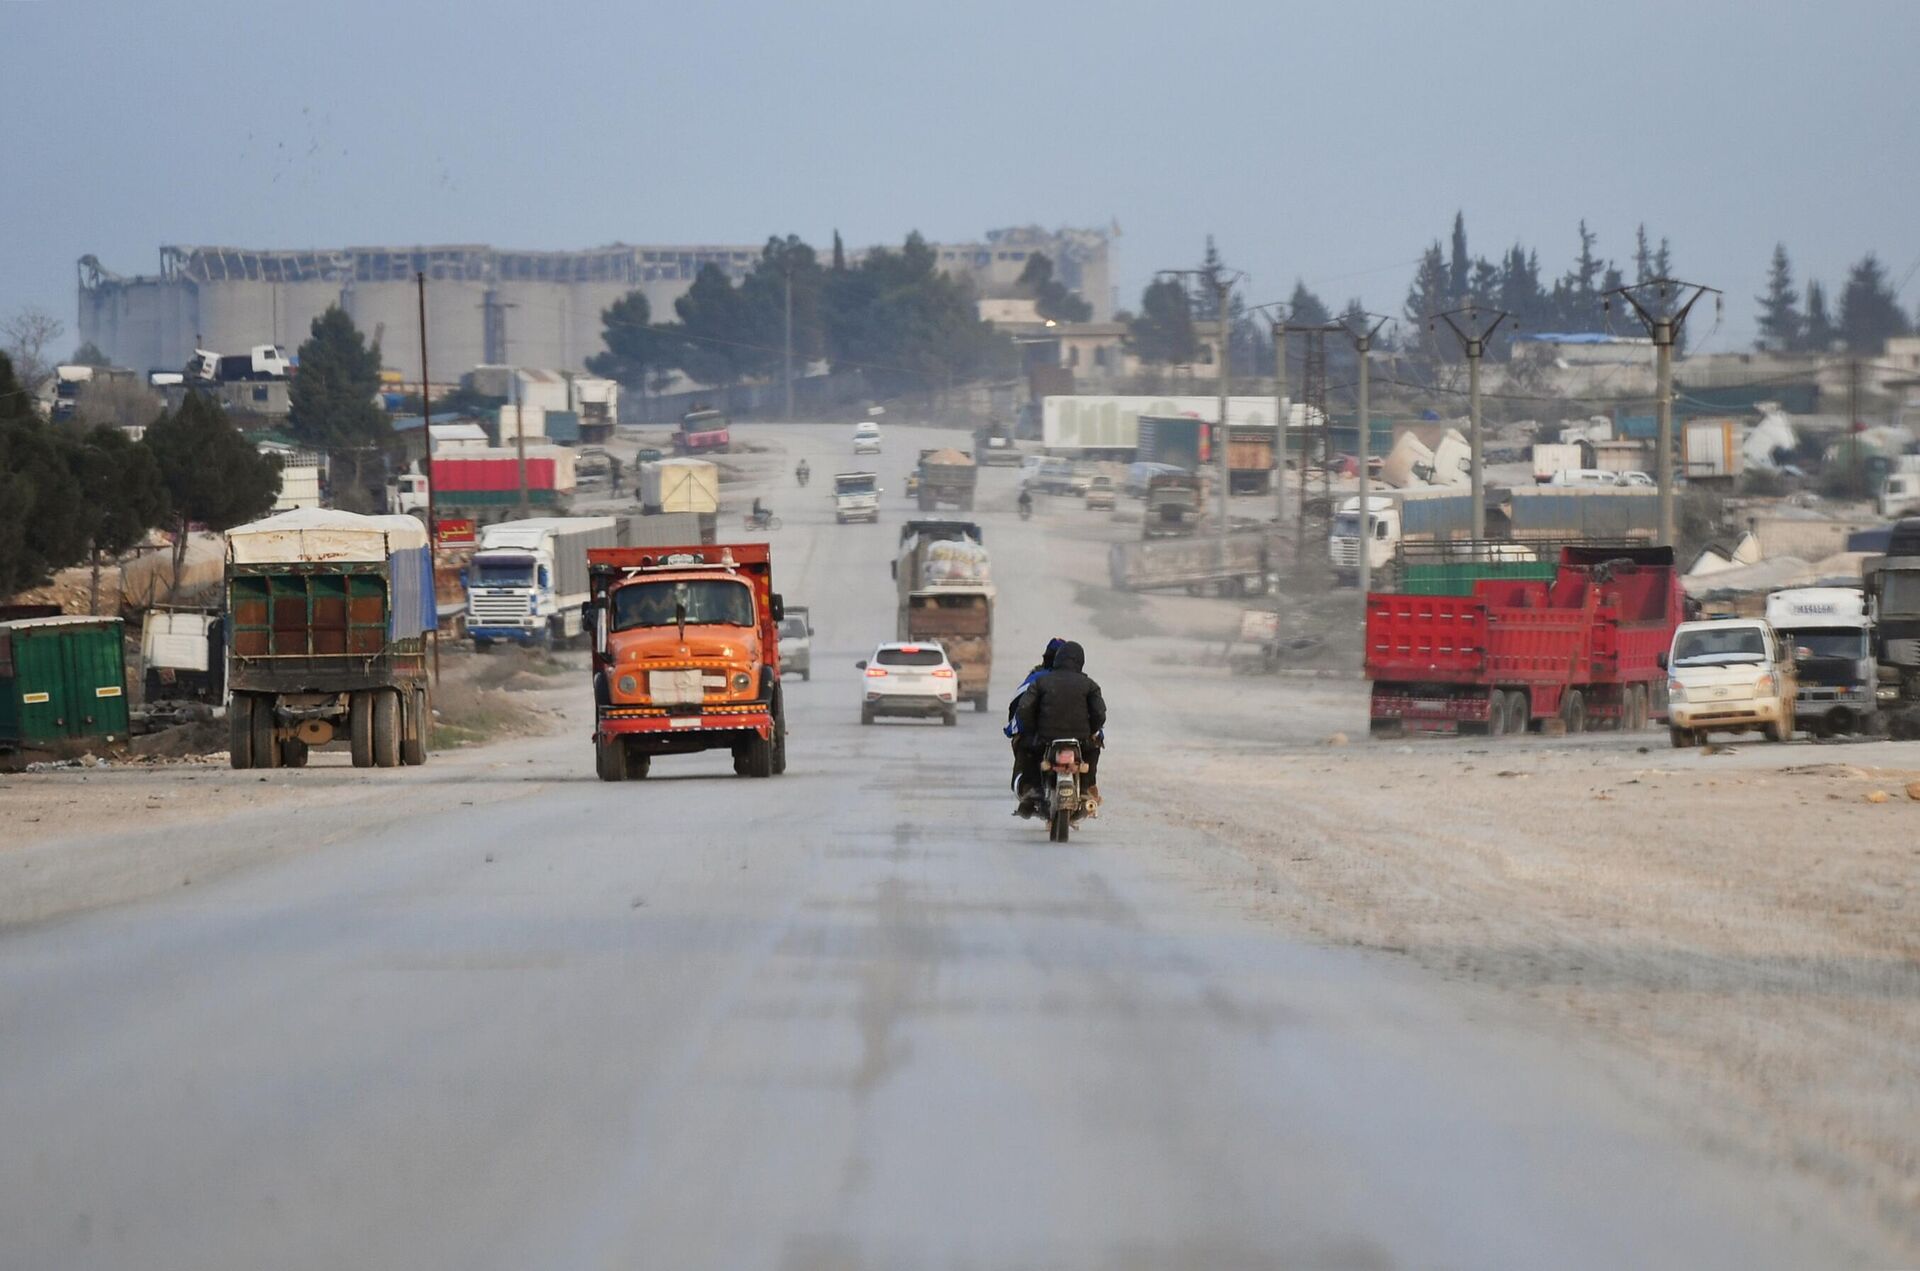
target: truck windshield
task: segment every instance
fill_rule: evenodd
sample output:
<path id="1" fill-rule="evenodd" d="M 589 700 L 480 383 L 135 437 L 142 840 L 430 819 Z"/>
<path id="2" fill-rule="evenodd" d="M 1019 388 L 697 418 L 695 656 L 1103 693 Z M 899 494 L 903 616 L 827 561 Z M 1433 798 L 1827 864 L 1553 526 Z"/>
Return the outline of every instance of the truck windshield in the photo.
<path id="1" fill-rule="evenodd" d="M 483 587 L 523 587 L 532 585 L 534 564 L 530 557 L 477 558 L 472 565 L 473 585 Z"/>
<path id="2" fill-rule="evenodd" d="M 1764 663 L 1766 656 L 1764 639 L 1760 628 L 1744 626 L 1731 626 L 1720 628 L 1706 628 L 1682 632 L 1676 637 L 1671 663 L 1673 667 L 1753 663 Z"/>
<path id="3" fill-rule="evenodd" d="M 841 479 L 836 481 L 836 493 L 844 495 L 867 494 L 873 493 L 875 489 L 875 481 L 871 478 Z"/>
<path id="4" fill-rule="evenodd" d="M 1920 612 L 1920 571 L 1889 571 L 1882 574 L 1879 610 L 1882 615 L 1894 615 L 1909 616 Z"/>
<path id="5" fill-rule="evenodd" d="M 1358 537 L 1359 529 L 1357 515 L 1342 514 L 1335 517 L 1331 533 L 1333 537 L 1348 538 Z"/>
<path id="6" fill-rule="evenodd" d="M 750 627 L 754 625 L 754 607 L 748 585 L 743 582 L 708 579 L 682 582 L 663 580 L 632 584 L 618 590 L 614 597 L 613 629 L 617 631 L 643 627 L 671 626 L 677 624 L 676 600 L 680 588 L 686 589 L 686 623 Z"/>
<path id="7" fill-rule="evenodd" d="M 1811 657 L 1854 660 L 1866 656 L 1865 632 L 1859 630 L 1824 628 L 1809 630 L 1782 632 L 1784 640 L 1796 650 L 1806 649 Z"/>

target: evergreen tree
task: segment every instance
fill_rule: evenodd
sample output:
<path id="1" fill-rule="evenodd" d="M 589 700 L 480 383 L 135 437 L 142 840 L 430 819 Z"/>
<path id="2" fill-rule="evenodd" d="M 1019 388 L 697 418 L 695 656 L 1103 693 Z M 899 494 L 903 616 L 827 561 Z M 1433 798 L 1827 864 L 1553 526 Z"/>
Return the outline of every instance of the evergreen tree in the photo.
<path id="1" fill-rule="evenodd" d="M 832 270 L 837 273 L 844 272 L 847 267 L 844 245 L 839 231 L 835 229 L 833 237 L 832 257 L 831 266 Z"/>
<path id="2" fill-rule="evenodd" d="M 31 396 L 15 376 L 11 355 L 0 351 L 0 597 L 42 583 L 55 571 L 81 559 L 87 548 L 88 518 L 84 493 L 63 452 L 58 431 L 36 414 Z"/>
<path id="3" fill-rule="evenodd" d="M 112 366 L 111 361 L 95 343 L 89 341 L 82 344 L 70 357 L 68 364 L 88 366 L 99 368 Z"/>
<path id="4" fill-rule="evenodd" d="M 1759 308 L 1757 348 L 1763 351 L 1785 352 L 1799 347 L 1805 321 L 1799 309 L 1799 295 L 1793 286 L 1789 257 L 1783 243 L 1777 243 L 1772 256 L 1766 294 L 1755 298 Z"/>
<path id="5" fill-rule="evenodd" d="M 336 304 L 312 321 L 309 338 L 298 350 L 298 370 L 290 383 L 290 432 L 303 443 L 330 456 L 335 504 L 354 511 L 371 510 L 362 474 L 369 471 L 384 476 L 384 459 L 397 442 L 389 418 L 377 403 L 381 354 L 378 345 L 369 345 L 350 317 Z M 220 424 L 232 432 L 231 425 L 222 417 Z"/>
<path id="6" fill-rule="evenodd" d="M 1303 280 L 1298 280 L 1288 303 L 1288 322 L 1303 326 L 1326 325 L 1332 321 L 1331 312 L 1321 298 L 1307 287 Z"/>
<path id="7" fill-rule="evenodd" d="M 585 367 L 594 374 L 616 380 L 626 388 L 642 394 L 646 392 L 649 373 L 663 365 L 666 353 L 662 341 L 652 322 L 650 303 L 643 291 L 634 290 L 602 311 L 604 351 L 587 358 Z"/>
<path id="8" fill-rule="evenodd" d="M 1199 355 L 1191 298 L 1179 279 L 1161 278 L 1150 283 L 1143 292 L 1140 313 L 1130 324 L 1129 343 L 1132 350 L 1143 362 L 1156 365 L 1191 365 Z"/>
<path id="9" fill-rule="evenodd" d="M 1411 333 L 1409 351 L 1436 358 L 1448 356 L 1448 343 L 1440 339 L 1438 332 L 1429 330 L 1430 318 L 1451 307 L 1449 274 L 1439 241 L 1435 240 L 1424 253 L 1402 310 Z"/>
<path id="10" fill-rule="evenodd" d="M 1674 278 L 1669 239 L 1662 237 L 1658 248 L 1653 257 L 1652 266 L 1655 278 Z"/>
<path id="11" fill-rule="evenodd" d="M 1016 284 L 1019 294 L 1036 300 L 1036 311 L 1041 318 L 1061 322 L 1085 322 L 1091 319 L 1091 305 L 1056 279 L 1052 262 L 1044 253 L 1036 252 L 1030 255 Z"/>
<path id="12" fill-rule="evenodd" d="M 1830 353 L 1837 338 L 1837 333 L 1829 315 L 1824 286 L 1815 279 L 1807 282 L 1806 314 L 1800 346 L 1803 351 L 1818 353 Z"/>
<path id="13" fill-rule="evenodd" d="M 70 444 L 68 460 L 83 496 L 87 554 L 91 567 L 90 612 L 98 613 L 99 580 L 103 560 L 116 558 L 135 547 L 151 528 L 161 523 L 168 510 L 168 494 L 152 450 L 132 442 L 122 428 L 102 425 Z"/>
<path id="14" fill-rule="evenodd" d="M 1638 225 L 1636 232 L 1635 259 L 1635 284 L 1645 283 L 1654 277 L 1652 254 L 1644 222 Z"/>
<path id="15" fill-rule="evenodd" d="M 1452 230 L 1451 251 L 1449 262 L 1449 303 L 1456 306 L 1466 303 L 1469 295 L 1471 265 L 1469 260 L 1463 212 L 1457 210 Z"/>
<path id="16" fill-rule="evenodd" d="M 1911 328 L 1876 253 L 1870 252 L 1852 267 L 1840 299 L 1838 333 L 1850 352 L 1862 355 L 1879 354 L 1888 338 L 1907 335 Z"/>
<path id="17" fill-rule="evenodd" d="M 189 392 L 177 411 L 163 416 L 148 428 L 141 444 L 151 452 L 166 488 L 174 533 L 173 578 L 176 587 L 193 525 L 221 532 L 266 514 L 276 501 L 281 483 L 279 460 L 262 455 L 226 417 L 220 406 L 205 394 Z"/>

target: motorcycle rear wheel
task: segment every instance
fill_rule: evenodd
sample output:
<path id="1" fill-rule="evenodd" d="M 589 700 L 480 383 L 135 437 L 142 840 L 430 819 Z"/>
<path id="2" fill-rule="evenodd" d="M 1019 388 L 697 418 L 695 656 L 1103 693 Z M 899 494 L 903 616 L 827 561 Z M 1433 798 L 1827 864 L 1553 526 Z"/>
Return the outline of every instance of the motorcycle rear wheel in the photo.
<path id="1" fill-rule="evenodd" d="M 1071 814 L 1062 808 L 1053 812 L 1049 824 L 1049 841 L 1066 843 L 1069 839 L 1072 821 Z"/>

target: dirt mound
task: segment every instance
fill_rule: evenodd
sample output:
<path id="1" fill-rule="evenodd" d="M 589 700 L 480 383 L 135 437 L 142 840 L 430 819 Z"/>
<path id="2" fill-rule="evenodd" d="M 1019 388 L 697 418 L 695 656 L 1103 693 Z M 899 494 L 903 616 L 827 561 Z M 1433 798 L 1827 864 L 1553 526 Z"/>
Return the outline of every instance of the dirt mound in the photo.
<path id="1" fill-rule="evenodd" d="M 228 726 L 224 721 L 211 719 L 190 722 L 132 739 L 128 746 L 128 753 L 137 758 L 182 759 L 227 751 L 230 743 Z"/>

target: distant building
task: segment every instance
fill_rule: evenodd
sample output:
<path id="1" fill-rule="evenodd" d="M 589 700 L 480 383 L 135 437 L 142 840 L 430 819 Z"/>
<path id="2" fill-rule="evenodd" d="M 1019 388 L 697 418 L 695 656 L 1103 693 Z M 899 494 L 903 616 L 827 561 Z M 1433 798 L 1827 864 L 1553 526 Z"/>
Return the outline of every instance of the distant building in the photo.
<path id="1" fill-rule="evenodd" d="M 603 347 L 601 313 L 632 290 L 645 293 L 655 313 L 668 317 L 702 266 L 713 264 L 738 280 L 761 256 L 760 244 L 614 245 L 578 251 L 528 252 L 473 245 L 366 247 L 308 250 L 261 250 L 207 246 L 163 246 L 157 275 L 121 276 L 88 255 L 78 261 L 78 334 L 120 364 L 142 369 L 179 370 L 197 347 L 230 354 L 266 342 L 293 349 L 305 339 L 313 318 L 338 303 L 382 349 L 383 363 L 414 384 L 421 378 L 415 275 L 427 275 L 431 367 L 437 382 L 451 383 L 475 365 L 506 364 L 576 370 Z M 1054 263 L 1056 278 L 1088 299 L 1097 317 L 1109 316 L 1112 286 L 1108 231 L 1020 227 L 989 232 L 980 243 L 932 246 L 944 271 L 970 279 L 983 296 L 1009 290 L 1034 252 L 1045 252 Z"/>

